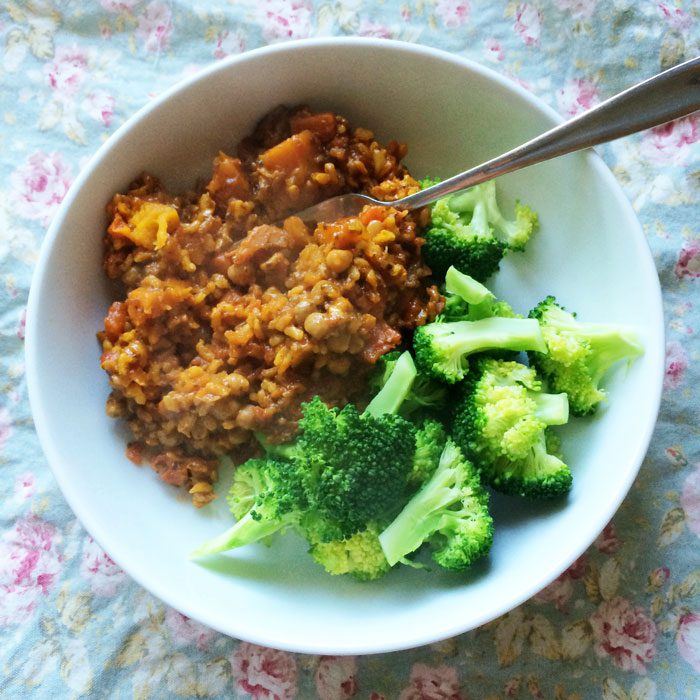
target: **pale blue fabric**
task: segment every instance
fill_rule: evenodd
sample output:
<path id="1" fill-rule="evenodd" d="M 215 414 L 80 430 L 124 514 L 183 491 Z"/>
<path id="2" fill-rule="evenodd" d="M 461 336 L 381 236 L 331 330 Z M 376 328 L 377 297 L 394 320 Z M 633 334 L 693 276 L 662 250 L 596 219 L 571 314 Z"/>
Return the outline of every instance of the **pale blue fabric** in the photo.
<path id="1" fill-rule="evenodd" d="M 130 0 L 4 3 L 0 12 L 0 457 L 0 696 L 10 698 L 343 697 L 408 698 L 616 698 L 633 700 L 698 696 L 700 664 L 700 473 L 698 341 L 700 120 L 691 118 L 657 133 L 633 136 L 601 150 L 637 211 L 652 249 L 664 291 L 668 347 L 668 372 L 660 419 L 639 477 L 612 524 L 581 561 L 538 598 L 492 624 L 438 645 L 392 654 L 341 660 L 274 653 L 214 633 L 164 607 L 117 569 L 85 533 L 63 500 L 38 445 L 27 400 L 23 366 L 23 322 L 33 264 L 51 214 L 84 163 L 109 134 L 153 96 L 211 61 L 273 41 L 324 35 L 363 34 L 418 42 L 467 56 L 519 81 L 563 114 L 572 113 L 699 51 L 700 7 L 695 1 L 542 0 L 526 3 L 478 0 L 328 0 L 175 2 Z M 620 625 L 621 643 L 613 642 L 605 625 Z"/>

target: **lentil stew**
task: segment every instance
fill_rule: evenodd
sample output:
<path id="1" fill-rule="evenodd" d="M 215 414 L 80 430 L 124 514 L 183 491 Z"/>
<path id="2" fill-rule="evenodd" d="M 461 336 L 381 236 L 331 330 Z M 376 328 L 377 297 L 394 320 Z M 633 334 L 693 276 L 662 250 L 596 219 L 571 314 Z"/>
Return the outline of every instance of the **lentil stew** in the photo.
<path id="1" fill-rule="evenodd" d="M 126 454 L 136 463 L 148 462 L 165 482 L 188 490 L 196 507 L 212 501 L 219 455 L 229 454 L 240 462 L 259 450 L 256 432 L 272 442 L 283 442 L 294 437 L 302 403 L 317 394 L 331 406 L 362 400 L 363 378 L 381 355 L 401 344 L 402 334 L 434 319 L 444 303 L 421 257 L 421 230 L 428 212 L 406 212 L 384 207 L 366 207 L 358 216 L 308 227 L 293 212 L 342 192 L 364 192 L 388 202 L 416 191 L 420 187 L 401 162 L 408 149 L 394 140 L 382 146 L 367 128 L 353 128 L 342 115 L 281 106 L 271 111 L 237 147 L 235 156 L 222 152 L 214 159 L 211 179 L 183 195 L 170 195 L 153 175 L 143 174 L 124 193 L 116 194 L 107 206 L 109 223 L 104 239 L 104 270 L 119 290 L 97 335 L 102 346 L 101 365 L 109 377 L 108 415 L 125 420 L 133 437 Z"/>

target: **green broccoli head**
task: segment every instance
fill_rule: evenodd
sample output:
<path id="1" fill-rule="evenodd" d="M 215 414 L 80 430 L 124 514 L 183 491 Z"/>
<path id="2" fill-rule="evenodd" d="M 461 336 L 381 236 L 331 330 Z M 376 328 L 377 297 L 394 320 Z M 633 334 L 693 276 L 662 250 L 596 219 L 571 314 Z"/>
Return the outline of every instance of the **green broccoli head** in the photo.
<path id="1" fill-rule="evenodd" d="M 451 196 L 439 200 L 433 205 L 431 223 L 425 233 L 424 258 L 436 277 L 443 277 L 451 264 L 480 281 L 485 280 L 497 270 L 501 260 L 508 250 L 523 250 L 538 223 L 537 215 L 528 206 L 516 203 L 514 219 L 508 219 L 497 204 L 495 182 L 492 180 Z"/>
<path id="2" fill-rule="evenodd" d="M 202 544 L 191 556 L 196 557 L 206 556 L 243 546 L 258 541 L 267 540 L 276 533 L 297 525 L 308 506 L 304 476 L 296 463 L 275 458 L 249 459 L 237 468 L 227 499 L 237 522 L 225 532 Z"/>
<path id="3" fill-rule="evenodd" d="M 328 407 L 317 397 L 303 406 L 304 418 L 313 414 L 313 424 L 318 428 L 311 433 L 303 422 L 304 429 L 297 442 L 298 456 L 295 460 L 302 465 L 301 473 L 313 475 L 307 487 L 311 517 L 305 526 L 312 539 L 343 539 L 365 528 L 367 523 L 385 518 L 399 507 L 402 489 L 396 485 L 405 484 L 412 467 L 415 448 L 415 427 L 397 414 L 374 416 L 367 413 L 359 414 L 355 406 L 350 403 L 341 409 Z"/>
<path id="4" fill-rule="evenodd" d="M 547 452 L 547 426 L 565 424 L 568 420 L 568 403 L 566 394 L 550 394 L 542 392 L 542 383 L 534 369 L 516 362 L 482 356 L 474 361 L 467 379 L 464 383 L 453 421 L 453 434 L 455 439 L 479 468 L 485 483 L 500 491 L 536 498 L 555 497 L 568 492 L 571 486 L 571 471 L 561 459 Z"/>
<path id="5" fill-rule="evenodd" d="M 535 366 L 554 391 L 568 393 L 572 413 L 579 416 L 593 414 L 607 395 L 600 384 L 605 374 L 616 362 L 638 356 L 643 353 L 643 346 L 635 330 L 628 325 L 601 323 L 580 322 L 573 314 L 557 303 L 554 297 L 548 296 L 528 314 L 540 323 L 547 350 L 546 352 L 531 352 L 529 356 L 531 364 Z"/>
<path id="6" fill-rule="evenodd" d="M 374 580 L 384 575 L 390 568 L 379 542 L 379 529 L 376 524 L 372 523 L 364 529 L 355 533 L 344 539 L 325 541 L 311 538 L 310 543 L 310 553 L 315 561 L 322 566 L 329 573 L 333 575 L 343 575 L 348 574 L 360 580 Z"/>
<path id="7" fill-rule="evenodd" d="M 478 474 L 459 448 L 452 440 L 448 439 L 443 449 L 436 469 L 430 478 L 411 499 L 399 514 L 378 537 L 387 560 L 392 566 L 400 561 L 408 563 L 406 558 L 425 544 L 429 545 L 434 560 L 442 567 L 452 570 L 462 571 L 489 552 L 493 539 L 493 522 L 488 510 L 488 495 L 481 485 Z"/>
<path id="8" fill-rule="evenodd" d="M 461 216 L 449 207 L 450 197 L 437 201 L 433 206 L 431 214 L 431 223 L 424 233 L 425 242 L 422 249 L 422 255 L 435 277 L 442 278 L 452 264 L 479 280 L 485 280 L 497 270 L 507 248 L 506 244 L 494 237 L 488 225 L 482 217 Z"/>
<path id="9" fill-rule="evenodd" d="M 498 317 L 492 317 L 471 321 L 437 322 L 418 327 L 414 334 L 414 346 L 416 361 L 419 371 L 446 383 L 452 384 L 461 381 L 468 371 L 468 357 L 473 354 L 493 350 L 503 350 L 518 351 L 533 349 L 544 352 L 545 347 L 541 332 L 536 321 L 529 319 Z"/>

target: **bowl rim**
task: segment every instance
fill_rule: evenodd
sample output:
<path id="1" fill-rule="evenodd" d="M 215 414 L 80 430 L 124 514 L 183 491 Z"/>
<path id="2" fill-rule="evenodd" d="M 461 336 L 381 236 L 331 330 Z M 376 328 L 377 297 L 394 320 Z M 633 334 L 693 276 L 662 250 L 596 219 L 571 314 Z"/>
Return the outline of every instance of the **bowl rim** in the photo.
<path id="1" fill-rule="evenodd" d="M 418 647 L 455 636 L 485 624 L 518 607 L 549 584 L 579 557 L 593 542 L 587 541 L 572 549 L 563 568 L 559 565 L 527 588 L 522 588 L 500 606 L 475 616 L 465 627 L 457 615 L 452 622 L 421 631 L 397 644 L 367 639 L 364 644 L 350 646 L 336 640 L 322 647 L 316 644 L 290 642 L 283 639 L 273 639 L 252 629 L 238 630 L 178 599 L 166 585 L 149 580 L 120 556 L 112 557 L 113 537 L 107 528 L 85 508 L 79 493 L 60 464 L 62 460 L 46 424 L 37 371 L 40 349 L 36 310 L 41 297 L 45 271 L 67 214 L 81 189 L 116 142 L 137 126 L 144 117 L 175 95 L 219 72 L 229 71 L 232 66 L 280 52 L 292 53 L 320 47 L 361 45 L 366 47 L 387 49 L 434 58 L 459 66 L 514 93 L 554 124 L 565 121 L 555 110 L 515 81 L 481 64 L 457 54 L 428 46 L 396 40 L 352 36 L 312 38 L 263 46 L 212 63 L 193 75 L 179 81 L 148 102 L 120 125 L 94 153 L 75 179 L 52 221 L 42 242 L 38 259 L 33 272 L 27 305 L 25 339 L 26 376 L 29 402 L 39 442 L 62 495 L 83 527 L 123 571 L 139 585 L 167 605 L 219 632 L 237 639 L 296 653 L 343 655 L 385 653 Z M 629 200 L 611 171 L 596 152 L 590 149 L 584 155 L 588 163 L 609 188 L 635 228 L 634 234 L 647 254 L 647 276 L 654 288 L 655 306 L 649 310 L 651 319 L 655 318 L 660 347 L 664 348 L 665 332 L 661 287 L 648 240 Z M 661 352 L 654 382 L 649 381 L 651 409 L 644 425 L 640 425 L 636 437 L 636 448 L 631 458 L 636 467 L 630 470 L 620 489 L 608 502 L 607 508 L 599 514 L 601 529 L 610 521 L 631 489 L 647 452 L 658 417 L 664 376 L 664 359 Z"/>

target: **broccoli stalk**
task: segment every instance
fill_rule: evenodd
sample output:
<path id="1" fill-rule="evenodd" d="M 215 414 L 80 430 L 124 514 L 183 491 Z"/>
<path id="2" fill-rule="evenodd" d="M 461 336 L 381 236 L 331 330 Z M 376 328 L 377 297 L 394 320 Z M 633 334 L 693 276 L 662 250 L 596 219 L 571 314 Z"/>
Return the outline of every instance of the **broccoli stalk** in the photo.
<path id="1" fill-rule="evenodd" d="M 569 468 L 558 456 L 550 453 L 547 448 L 553 444 L 548 438 L 548 426 L 565 424 L 569 418 L 567 394 L 549 394 L 542 391 L 542 384 L 534 369 L 516 362 L 487 357 L 476 360 L 462 389 L 462 396 L 458 403 L 453 422 L 453 436 L 466 454 L 478 467 L 485 483 L 500 491 L 535 498 L 549 498 L 563 495 L 571 489 L 572 477 Z"/>
<path id="2" fill-rule="evenodd" d="M 447 400 L 447 387 L 442 383 L 436 381 L 424 374 L 416 374 L 415 366 L 409 353 L 401 353 L 397 351 L 393 351 L 380 357 L 377 363 L 377 368 L 370 385 L 375 391 L 382 390 L 389 378 L 399 372 L 397 377 L 403 377 L 401 396 L 403 400 L 398 408 L 398 414 L 414 422 L 418 422 L 429 416 L 438 416 L 446 412 Z M 412 369 L 396 370 L 396 366 L 399 359 L 408 367 L 410 362 Z M 378 406 L 379 398 L 375 398 L 366 409 L 374 411 Z M 408 388 L 409 374 L 413 374 L 414 378 Z"/>
<path id="3" fill-rule="evenodd" d="M 427 542 L 432 550 L 432 557 L 440 566 L 447 569 L 460 571 L 471 565 L 474 561 L 488 553 L 493 539 L 493 522 L 488 510 L 488 496 L 481 485 L 476 471 L 455 443 L 448 439 L 442 452 L 437 468 L 431 477 L 412 498 L 399 514 L 379 536 L 379 541 L 387 561 L 392 566 L 398 562 L 410 563 L 405 558 Z"/>
<path id="4" fill-rule="evenodd" d="M 631 359 L 643 353 L 643 347 L 635 330 L 629 326 L 617 324 L 581 322 L 571 313 L 558 304 L 554 297 L 548 296 L 528 314 L 540 323 L 546 347 L 546 352 L 534 351 L 529 355 L 531 364 L 536 367 L 554 391 L 568 393 L 572 414 L 581 416 L 593 414 L 607 395 L 599 385 L 604 376 L 615 363 L 625 359 Z"/>
<path id="5" fill-rule="evenodd" d="M 534 319 L 493 317 L 470 321 L 436 322 L 418 328 L 414 335 L 414 347 L 419 370 L 451 385 L 462 380 L 468 371 L 468 356 L 475 353 L 498 349 L 515 351 L 530 350 L 546 352 L 543 336 L 538 324 Z"/>
<path id="6" fill-rule="evenodd" d="M 442 315 L 442 320 L 449 321 L 463 320 L 473 321 L 496 316 L 512 318 L 517 317 L 509 303 L 497 299 L 489 289 L 475 279 L 451 266 L 446 273 L 445 281 L 446 303 Z"/>
<path id="7" fill-rule="evenodd" d="M 376 417 L 386 414 L 394 414 L 398 412 L 410 392 L 417 373 L 413 359 L 409 352 L 403 352 L 394 362 L 389 375 L 380 390 L 366 407 L 364 413 Z"/>
<path id="8" fill-rule="evenodd" d="M 236 470 L 228 498 L 229 504 L 237 522 L 223 533 L 207 541 L 191 553 L 191 557 L 196 558 L 210 555 L 262 540 L 267 540 L 276 533 L 297 525 L 307 505 L 306 497 L 300 475 L 295 464 L 272 458 L 248 460 Z"/>
<path id="9" fill-rule="evenodd" d="M 431 214 L 431 224 L 425 232 L 424 258 L 435 276 L 443 277 L 451 264 L 482 282 L 497 270 L 501 259 L 508 250 L 522 250 L 537 226 L 537 215 L 527 206 L 516 203 L 514 220 L 504 216 L 497 203 L 495 181 L 488 181 L 457 194 L 438 200 L 433 206 Z"/>
<path id="10" fill-rule="evenodd" d="M 457 295 L 470 305 L 477 305 L 494 298 L 494 294 L 484 285 L 472 277 L 460 271 L 455 266 L 450 266 L 447 271 L 445 277 L 445 288 L 447 292 Z"/>

